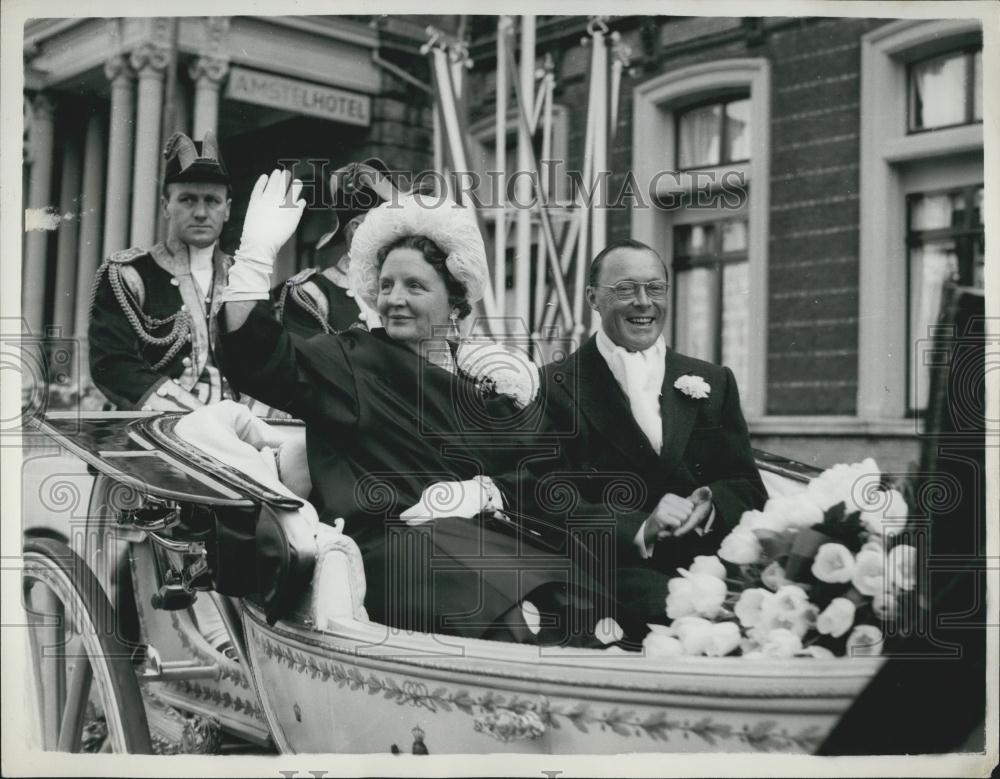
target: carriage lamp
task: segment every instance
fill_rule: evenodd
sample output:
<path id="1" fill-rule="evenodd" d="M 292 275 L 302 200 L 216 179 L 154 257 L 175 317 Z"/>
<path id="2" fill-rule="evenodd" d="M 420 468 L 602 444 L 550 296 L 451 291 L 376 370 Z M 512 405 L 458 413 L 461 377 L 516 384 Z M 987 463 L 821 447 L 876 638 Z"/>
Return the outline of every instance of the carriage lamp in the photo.
<path id="1" fill-rule="evenodd" d="M 148 496 L 141 506 L 121 509 L 118 515 L 118 524 L 131 526 L 143 531 L 159 531 L 166 530 L 178 524 L 180 520 L 180 511 L 177 506 Z"/>

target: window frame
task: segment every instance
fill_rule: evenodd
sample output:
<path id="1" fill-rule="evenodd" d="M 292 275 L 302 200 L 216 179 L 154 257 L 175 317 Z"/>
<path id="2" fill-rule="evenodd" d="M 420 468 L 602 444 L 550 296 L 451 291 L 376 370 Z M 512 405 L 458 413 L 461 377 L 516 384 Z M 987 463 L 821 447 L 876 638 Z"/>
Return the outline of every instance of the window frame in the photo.
<path id="1" fill-rule="evenodd" d="M 719 162 L 676 168 L 680 171 L 698 171 L 716 168 L 727 168 L 737 165 L 744 165 L 751 161 L 749 157 L 740 159 L 730 160 L 724 159 L 723 153 L 728 147 L 728 123 L 725 109 L 729 104 L 745 100 L 749 101 L 749 95 L 744 91 L 735 91 L 731 93 L 705 97 L 694 102 L 677 108 L 674 114 L 674 138 L 675 142 L 674 159 L 679 161 L 681 138 L 680 125 L 685 115 L 692 111 L 711 106 L 718 105 L 721 109 L 719 119 L 719 141 L 720 156 Z M 752 126 L 751 128 L 751 148 L 752 146 Z"/>
<path id="2" fill-rule="evenodd" d="M 974 255 L 974 242 L 984 236 L 985 223 L 973 221 L 972 208 L 977 191 L 984 189 L 983 185 L 967 184 L 959 186 L 905 193 L 906 207 L 906 230 L 905 243 L 906 249 L 905 288 L 910 291 L 913 280 L 913 263 L 910 253 L 913 248 L 935 242 L 954 241 L 959 259 L 958 273 L 962 274 L 962 258 L 965 254 L 971 259 Z M 912 212 L 909 206 L 914 199 L 938 195 L 949 195 L 961 192 L 965 205 L 962 226 L 924 230 L 914 230 L 912 226 Z M 907 377 L 905 414 L 907 418 L 923 419 L 925 410 L 914 407 L 910 402 L 915 392 L 916 371 L 919 367 L 913 360 L 912 350 L 907 350 Z M 906 321 L 907 343 L 913 343 L 915 334 L 911 331 L 912 321 L 912 296 L 907 302 Z M 972 286 L 970 282 L 960 279 L 958 284 Z M 974 266 L 971 270 L 973 277 L 975 272 Z"/>
<path id="3" fill-rule="evenodd" d="M 907 19 L 885 24 L 861 37 L 860 201 L 862 206 L 859 227 L 859 295 L 858 392 L 856 410 L 858 421 L 875 430 L 917 432 L 916 421 L 908 416 L 911 356 L 913 348 L 908 339 L 908 290 L 905 284 L 908 272 L 906 194 L 934 189 L 932 182 L 947 174 L 948 190 L 983 181 L 983 122 L 909 132 L 909 64 L 953 50 L 982 46 L 982 26 L 978 18 L 938 20 Z"/>
<path id="4" fill-rule="evenodd" d="M 725 252 L 721 250 L 721 232 L 717 232 L 718 250 L 710 254 L 692 257 L 675 254 L 671 269 L 673 294 L 671 298 L 671 311 L 672 331 L 677 332 L 677 318 L 678 307 L 676 298 L 680 285 L 676 280 L 679 273 L 699 268 L 709 268 L 715 272 L 714 285 L 715 310 L 713 354 L 713 361 L 721 364 L 723 355 L 724 303 L 725 286 L 724 271 L 725 266 L 749 262 L 748 247 L 737 251 Z M 672 233 L 675 238 L 678 228 L 711 224 L 718 227 L 727 222 L 747 222 L 746 215 L 740 215 L 717 220 L 696 221 L 677 223 L 672 226 Z"/>
<path id="5" fill-rule="evenodd" d="M 975 119 L 975 53 L 982 53 L 982 43 L 974 46 L 964 45 L 928 54 L 917 59 L 906 62 L 906 113 L 907 135 L 912 135 L 983 123 L 982 117 Z M 952 54 L 961 55 L 964 61 L 966 76 L 966 85 L 964 99 L 965 121 L 933 127 L 923 127 L 914 129 L 909 126 L 913 110 L 912 102 L 913 98 L 912 75 L 915 67 L 935 59 Z"/>
<path id="6" fill-rule="evenodd" d="M 676 113 L 695 106 L 700 101 L 715 102 L 737 93 L 750 96 L 750 162 L 697 169 L 708 173 L 735 171 L 744 177 L 750 195 L 738 211 L 724 211 L 727 217 L 746 218 L 748 225 L 747 259 L 750 282 L 747 377 L 740 387 L 743 408 L 749 419 L 763 416 L 766 405 L 769 207 L 771 64 L 767 57 L 726 59 L 693 65 L 658 75 L 636 86 L 633 91 L 633 168 L 640 187 L 650 186 L 649 196 L 686 191 L 691 174 L 679 171 L 676 164 L 677 140 Z M 713 220 L 711 209 L 688 209 L 687 214 L 696 215 L 684 220 L 683 213 L 652 207 L 632 209 L 632 236 L 655 248 L 669 268 L 673 266 L 673 225 L 681 223 Z M 658 181 L 654 191 L 653 178 L 664 169 L 680 173 L 674 182 Z M 669 321 L 664 335 L 670 343 L 675 329 Z"/>

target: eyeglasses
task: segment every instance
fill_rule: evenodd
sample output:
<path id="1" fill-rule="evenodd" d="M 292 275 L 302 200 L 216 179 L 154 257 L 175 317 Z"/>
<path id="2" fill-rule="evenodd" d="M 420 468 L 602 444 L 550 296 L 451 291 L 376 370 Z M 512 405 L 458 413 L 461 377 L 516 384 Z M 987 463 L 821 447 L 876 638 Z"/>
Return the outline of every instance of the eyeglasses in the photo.
<path id="1" fill-rule="evenodd" d="M 669 289 L 669 284 L 663 281 L 643 282 L 623 281 L 613 285 L 607 285 L 601 284 L 596 286 L 613 290 L 618 300 L 624 301 L 628 300 L 637 299 L 640 289 L 644 289 L 649 299 L 656 300 L 664 299 Z"/>

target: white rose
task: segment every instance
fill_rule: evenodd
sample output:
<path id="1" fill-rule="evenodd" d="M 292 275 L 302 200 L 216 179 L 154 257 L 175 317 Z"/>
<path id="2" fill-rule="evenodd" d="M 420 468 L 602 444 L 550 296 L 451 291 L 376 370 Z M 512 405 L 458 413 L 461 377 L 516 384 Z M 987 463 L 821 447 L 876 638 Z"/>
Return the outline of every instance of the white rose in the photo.
<path id="1" fill-rule="evenodd" d="M 735 650 L 740 644 L 741 637 L 739 628 L 736 623 L 729 621 L 711 625 L 709 640 L 704 651 L 709 656 L 726 656 Z"/>
<path id="2" fill-rule="evenodd" d="M 884 555 L 884 543 L 881 535 L 869 535 L 867 540 L 863 545 L 860 551 L 873 551 Z"/>
<path id="3" fill-rule="evenodd" d="M 881 593 L 884 589 L 884 581 L 885 561 L 884 554 L 880 549 L 876 551 L 870 548 L 863 548 L 859 553 L 856 559 L 851 581 L 854 587 L 862 594 L 870 597 Z"/>
<path id="4" fill-rule="evenodd" d="M 837 656 L 830 650 L 824 647 L 812 645 L 805 648 L 799 653 L 802 656 L 812 657 L 818 659 L 831 659 Z"/>
<path id="5" fill-rule="evenodd" d="M 784 516 L 776 513 L 767 513 L 757 510 L 745 511 L 737 527 L 742 527 L 752 531 L 762 530 L 777 533 L 782 533 L 787 527 Z"/>
<path id="6" fill-rule="evenodd" d="M 814 625 L 816 608 L 808 601 L 808 597 L 804 590 L 796 585 L 792 584 L 780 587 L 773 597 L 763 603 L 758 628 L 763 632 L 776 629 L 785 629 L 801 637 Z"/>
<path id="7" fill-rule="evenodd" d="M 781 496 L 769 499 L 764 506 L 764 514 L 776 518 L 777 522 L 784 528 L 798 528 L 809 527 L 823 521 L 823 512 L 813 499 L 807 494 L 795 496 Z"/>
<path id="8" fill-rule="evenodd" d="M 676 577 L 668 580 L 668 594 L 666 598 L 666 614 L 672 620 L 695 613 L 694 600 L 694 585 L 688 578 Z"/>
<path id="9" fill-rule="evenodd" d="M 895 615 L 897 606 L 896 596 L 893 594 L 887 594 L 881 587 L 872 597 L 872 607 L 873 611 L 878 618 L 884 620 L 893 619 Z"/>
<path id="10" fill-rule="evenodd" d="M 723 539 L 717 555 L 722 559 L 735 564 L 750 564 L 758 561 L 761 553 L 761 545 L 755 534 L 746 528 L 737 527 Z"/>
<path id="11" fill-rule="evenodd" d="M 692 604 L 695 611 L 698 615 L 708 618 L 717 616 L 723 605 L 727 592 L 726 583 L 714 576 L 702 574 L 688 574 L 687 578 L 693 584 Z"/>
<path id="12" fill-rule="evenodd" d="M 780 659 L 792 657 L 802 649 L 802 644 L 799 636 L 787 629 L 777 628 L 769 632 L 762 646 L 762 652 L 767 657 Z"/>
<path id="13" fill-rule="evenodd" d="M 873 483 L 877 484 L 882 476 L 874 459 L 868 458 L 862 462 L 853 465 L 841 464 L 835 465 L 812 480 L 807 489 L 807 495 L 816 502 L 820 509 L 824 512 L 838 503 L 844 502 L 847 513 L 860 510 L 857 498 L 862 499 L 867 490 L 872 489 Z"/>
<path id="14" fill-rule="evenodd" d="M 876 656 L 882 653 L 883 635 L 880 629 L 874 626 L 865 624 L 858 624 L 848 637 L 846 644 L 846 655 L 851 656 Z"/>
<path id="15" fill-rule="evenodd" d="M 684 617 L 674 622 L 671 626 L 673 631 L 680 641 L 686 655 L 698 655 L 703 654 L 711 639 L 713 623 L 705 619 L 697 617 Z"/>
<path id="16" fill-rule="evenodd" d="M 851 581 L 855 566 L 854 557 L 846 547 L 838 543 L 825 543 L 820 546 L 814 559 L 811 569 L 814 576 L 820 581 L 827 583 L 845 583 Z"/>
<path id="17" fill-rule="evenodd" d="M 726 568 L 716 555 L 701 555 L 695 557 L 693 563 L 689 568 L 690 574 L 706 575 L 725 580 L 727 575 Z"/>
<path id="18" fill-rule="evenodd" d="M 846 598 L 839 597 L 833 599 L 827 607 L 818 617 L 816 624 L 818 632 L 835 637 L 843 636 L 853 624 L 857 607 L 852 601 Z"/>
<path id="19" fill-rule="evenodd" d="M 776 591 L 783 586 L 791 583 L 786 577 L 784 568 L 776 561 L 769 564 L 761 573 L 761 581 L 770 591 Z"/>
<path id="20" fill-rule="evenodd" d="M 900 543 L 889 551 L 887 559 L 887 568 L 889 577 L 894 587 L 908 591 L 913 590 L 916 585 L 917 564 L 916 549 L 912 546 Z"/>
<path id="21" fill-rule="evenodd" d="M 649 625 L 650 631 L 643 640 L 643 651 L 647 657 L 656 658 L 663 658 L 680 656 L 684 653 L 681 642 L 670 633 L 670 629 L 661 625 Z"/>
<path id="22" fill-rule="evenodd" d="M 742 591 L 734 607 L 734 612 L 741 624 L 748 628 L 756 626 L 761 620 L 762 609 L 765 602 L 774 595 L 770 592 L 761 588 L 750 588 Z"/>

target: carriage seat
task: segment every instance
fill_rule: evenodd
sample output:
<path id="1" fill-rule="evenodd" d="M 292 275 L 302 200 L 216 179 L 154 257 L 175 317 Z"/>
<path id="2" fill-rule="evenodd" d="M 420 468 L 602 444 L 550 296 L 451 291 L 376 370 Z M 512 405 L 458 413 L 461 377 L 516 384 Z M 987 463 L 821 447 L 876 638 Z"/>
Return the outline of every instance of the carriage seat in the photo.
<path id="1" fill-rule="evenodd" d="M 292 611 L 303 612 L 321 629 L 335 619 L 368 619 L 364 607 L 365 579 L 361 553 L 353 539 L 343 533 L 343 519 L 334 527 L 320 523 L 316 510 L 307 500 L 311 488 L 306 453 L 304 427 L 272 426 L 252 414 L 246 406 L 228 400 L 195 410 L 181 418 L 174 429 L 175 435 L 219 461 L 237 470 L 277 493 L 300 500 L 302 506 L 292 510 L 266 504 L 261 507 L 255 530 L 256 567 L 261 598 L 270 621 L 286 616 Z"/>

